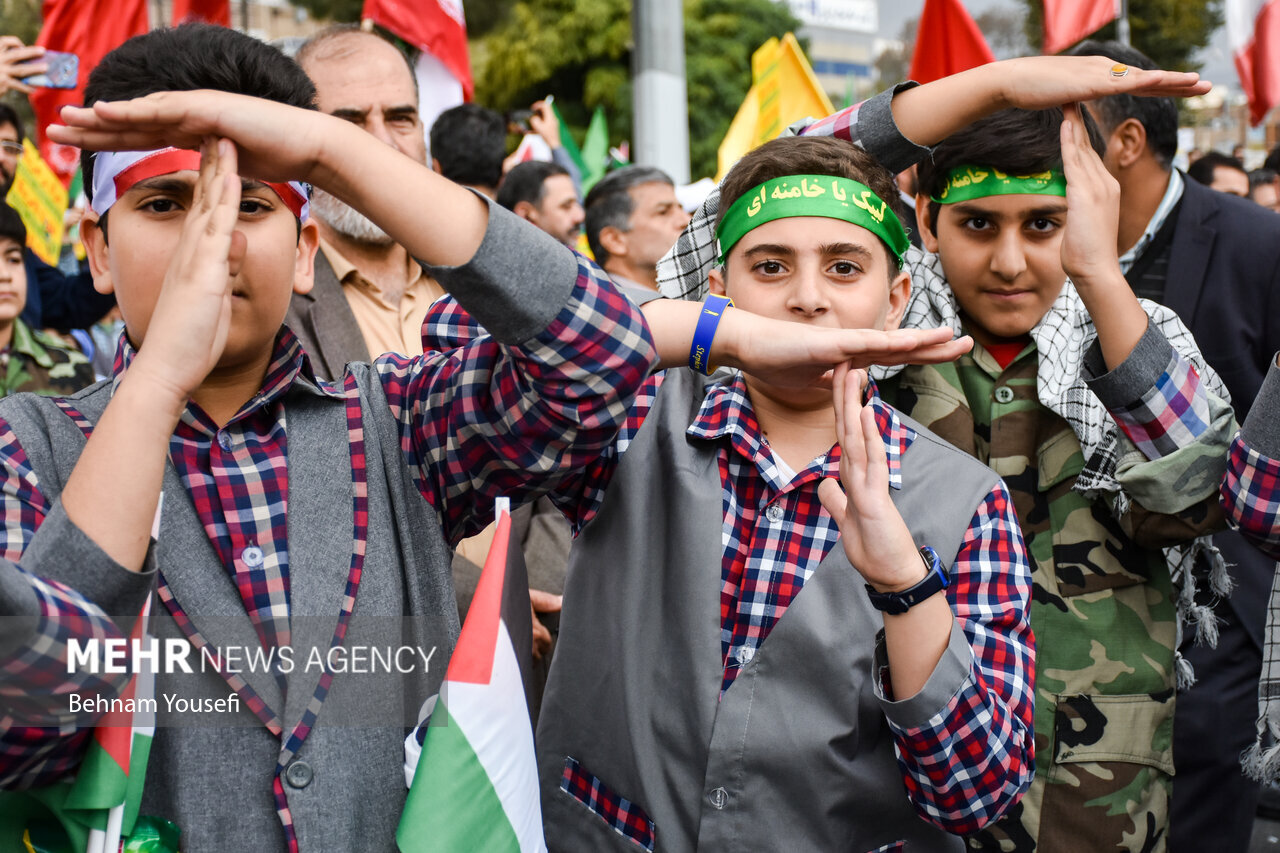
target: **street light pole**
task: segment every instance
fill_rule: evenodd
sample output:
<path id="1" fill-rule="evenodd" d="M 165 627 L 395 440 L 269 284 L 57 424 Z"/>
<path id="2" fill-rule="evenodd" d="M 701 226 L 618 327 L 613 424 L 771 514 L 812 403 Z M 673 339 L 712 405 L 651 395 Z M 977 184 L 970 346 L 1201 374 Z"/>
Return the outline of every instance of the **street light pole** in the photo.
<path id="1" fill-rule="evenodd" d="M 1117 39 L 1123 46 L 1131 46 L 1130 30 L 1128 15 L 1128 0 L 1117 0 Z"/>
<path id="2" fill-rule="evenodd" d="M 632 11 L 633 37 L 634 41 L 633 132 L 637 163 L 657 167 L 667 172 L 677 184 L 689 183 L 690 175 L 682 0 L 634 0 Z"/>

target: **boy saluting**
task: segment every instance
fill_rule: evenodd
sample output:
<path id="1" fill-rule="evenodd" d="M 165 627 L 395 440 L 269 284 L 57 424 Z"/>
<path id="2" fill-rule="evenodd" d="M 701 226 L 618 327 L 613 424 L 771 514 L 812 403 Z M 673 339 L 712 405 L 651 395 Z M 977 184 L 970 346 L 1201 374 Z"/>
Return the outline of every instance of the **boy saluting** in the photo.
<path id="1" fill-rule="evenodd" d="M 228 666 L 157 674 L 156 692 L 199 702 L 238 693 L 241 716 L 156 729 L 141 811 L 178 824 L 185 850 L 390 850 L 405 794 L 402 767 L 404 725 L 439 684 L 458 626 L 449 573 L 449 546 L 491 521 L 495 496 L 526 500 L 601 454 L 651 367 L 687 353 L 699 309 L 669 303 L 648 309 L 659 335 L 598 270 L 549 238 L 341 121 L 308 109 L 315 91 L 298 67 L 269 46 L 221 27 L 187 26 L 137 37 L 108 55 L 92 74 L 84 108 L 63 116 L 80 127 L 50 131 L 62 141 L 101 151 L 83 161 L 93 209 L 83 227 L 97 288 L 116 293 L 126 323 L 114 379 L 65 400 L 9 399 L 0 408 L 0 469 L 3 473 L 4 558 L 108 603 L 149 575 L 159 593 L 152 632 L 161 640 L 184 637 L 198 649 L 293 650 L 297 663 L 336 648 L 398 644 L 441 650 L 434 665 L 401 678 L 359 678 L 301 665 L 264 671 Z M 436 264 L 432 273 L 485 324 L 491 334 L 451 353 L 350 366 L 340 384 L 318 383 L 294 335 L 281 326 L 291 291 L 309 287 L 317 234 L 307 219 L 307 187 L 294 179 L 317 183 L 363 211 L 417 257 Z M 709 356 L 734 364 L 764 366 L 803 385 L 849 358 L 955 357 L 949 333 L 808 332 L 741 314 L 726 318 Z M 4 787 L 20 788 L 68 777 L 84 755 L 86 730 L 16 722 L 0 734 Z M 54 637 L 41 646 L 65 693 L 79 688 Z M 149 534 L 164 493 L 157 545 Z"/>

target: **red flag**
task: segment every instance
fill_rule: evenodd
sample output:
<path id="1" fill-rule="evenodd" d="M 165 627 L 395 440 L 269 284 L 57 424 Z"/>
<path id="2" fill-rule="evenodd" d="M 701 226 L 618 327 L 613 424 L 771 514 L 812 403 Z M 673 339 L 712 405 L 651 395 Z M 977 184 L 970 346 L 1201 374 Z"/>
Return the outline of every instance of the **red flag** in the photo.
<path id="1" fill-rule="evenodd" d="M 230 0 L 174 0 L 171 19 L 174 25 L 189 21 L 201 21 L 230 28 L 231 23 Z"/>
<path id="2" fill-rule="evenodd" d="M 1260 124 L 1269 110 L 1280 104 L 1280 0 L 1228 0 L 1226 7 L 1227 27 L 1234 60 L 1243 89 L 1249 102 L 1251 122 L 1254 126 Z"/>
<path id="3" fill-rule="evenodd" d="M 462 85 L 464 96 L 469 102 L 473 95 L 474 86 L 470 67 L 462 0 L 365 0 L 361 18 L 373 21 L 421 50 L 435 56 Z"/>
<path id="4" fill-rule="evenodd" d="M 926 83 L 993 61 L 994 57 L 975 22 L 959 0 L 926 0 L 919 23 L 909 76 L 920 83 Z"/>
<path id="5" fill-rule="evenodd" d="M 44 128 L 58 121 L 61 106 L 82 104 L 84 87 L 90 72 L 105 55 L 131 37 L 148 31 L 147 0 L 45 0 L 43 7 L 43 27 L 35 43 L 51 50 L 74 53 L 79 57 L 79 79 L 76 89 L 37 88 L 30 98 L 36 117 L 36 133 L 43 157 L 66 184 L 79 164 L 79 149 L 49 142 L 44 136 Z"/>
<path id="6" fill-rule="evenodd" d="M 1044 36 L 1042 52 L 1046 54 L 1055 54 L 1071 46 L 1100 29 L 1116 17 L 1115 0 L 1043 0 L 1043 26 Z"/>

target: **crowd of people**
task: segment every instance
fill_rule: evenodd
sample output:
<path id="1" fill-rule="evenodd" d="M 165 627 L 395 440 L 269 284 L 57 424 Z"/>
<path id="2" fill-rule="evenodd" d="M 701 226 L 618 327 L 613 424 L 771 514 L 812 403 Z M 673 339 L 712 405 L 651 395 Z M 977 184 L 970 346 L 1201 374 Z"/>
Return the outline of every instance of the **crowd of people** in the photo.
<path id="1" fill-rule="evenodd" d="M 85 640 L 125 637 L 150 599 L 152 635 L 202 648 L 325 649 L 405 642 L 450 656 L 493 535 L 494 499 L 517 503 L 513 538 L 529 568 L 536 675 L 530 685 L 545 842 L 551 850 L 1245 851 L 1262 779 L 1280 779 L 1280 598 L 1272 594 L 1280 533 L 1280 239 L 1274 180 L 1211 155 L 1176 170 L 1177 98 L 1207 91 L 1197 75 L 1161 71 L 1134 48 L 1086 41 L 1066 56 L 1007 59 L 925 85 L 905 83 L 831 116 L 808 119 L 743 157 L 696 209 L 686 212 L 667 173 L 643 165 L 612 170 L 586 191 L 545 100 L 527 118 L 553 159 L 509 163 L 507 118 L 472 103 L 444 112 L 424 134 L 412 64 L 378 34 L 340 26 L 311 37 L 293 57 L 231 29 L 187 24 L 130 39 L 93 69 L 82 108 L 68 108 L 48 136 L 83 149 L 85 271 L 67 275 L 32 256 L 19 215 L 0 206 L 0 323 L 6 398 L 0 405 L 0 797 L 38 809 L 81 768 L 97 716 L 67 707 L 67 695 L 119 696 L 129 676 L 67 665 Z M 151 747 L 140 811 L 177 825 L 184 850 L 392 850 L 405 799 L 404 736 L 444 676 L 440 662 L 396 679 L 291 669 L 159 671 L 156 694 L 241 698 L 238 710 L 198 725 L 161 721 Z M 96 371 L 72 329 L 100 329 L 109 310 L 122 324 L 112 361 Z M 0 106 L 0 171 L 12 182 L 24 127 Z M 39 53 L 8 44 L 25 69 Z"/>

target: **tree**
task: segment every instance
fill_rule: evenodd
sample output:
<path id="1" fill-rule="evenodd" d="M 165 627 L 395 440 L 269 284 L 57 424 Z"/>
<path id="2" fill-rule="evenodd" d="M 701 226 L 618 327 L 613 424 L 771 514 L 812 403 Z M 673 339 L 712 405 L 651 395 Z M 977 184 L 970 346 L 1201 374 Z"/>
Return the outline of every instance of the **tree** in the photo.
<path id="1" fill-rule="evenodd" d="M 478 102 L 502 111 L 525 106 L 552 93 L 567 123 L 580 135 L 596 106 L 605 108 L 613 143 L 632 135 L 631 39 L 630 0 L 520 0 L 505 21 L 480 40 L 472 54 Z M 685 0 L 684 15 L 691 169 L 693 175 L 710 175 L 716 172 L 716 150 L 751 83 L 750 55 L 770 37 L 779 37 L 801 26 L 784 5 L 770 0 Z"/>
<path id="2" fill-rule="evenodd" d="M 1132 45 L 1150 57 L 1158 67 L 1171 70 L 1196 71 L 1203 64 L 1195 60 L 1195 54 L 1209 42 L 1214 32 L 1223 22 L 1222 0 L 1128 0 L 1128 13 Z M 1022 0 L 1027 7 L 1026 36 L 1033 50 L 1038 51 L 1043 43 L 1043 0 Z M 1091 37 L 1102 40 L 1116 39 L 1116 26 L 1113 22 Z"/>

